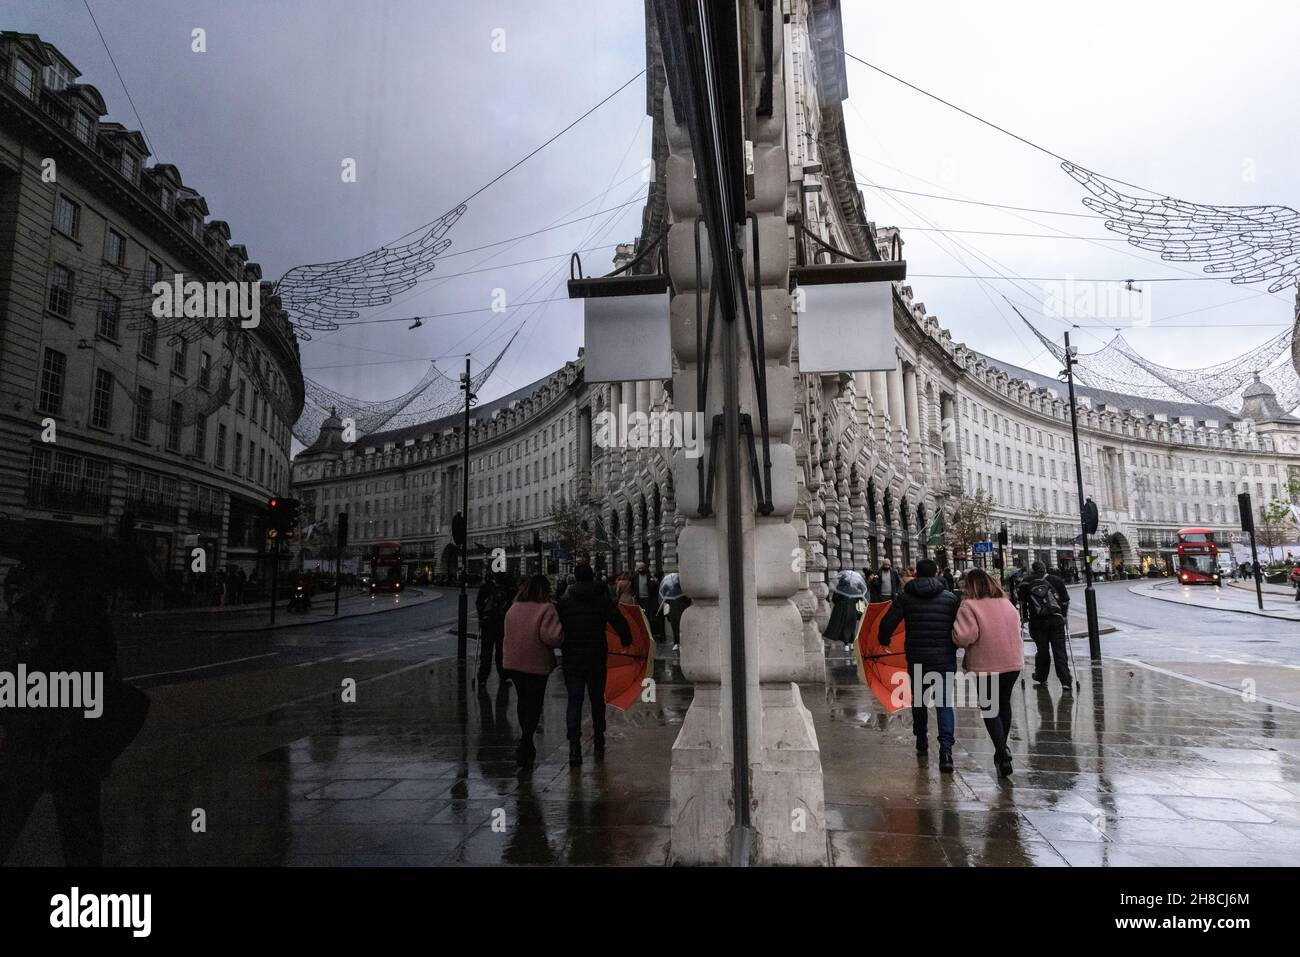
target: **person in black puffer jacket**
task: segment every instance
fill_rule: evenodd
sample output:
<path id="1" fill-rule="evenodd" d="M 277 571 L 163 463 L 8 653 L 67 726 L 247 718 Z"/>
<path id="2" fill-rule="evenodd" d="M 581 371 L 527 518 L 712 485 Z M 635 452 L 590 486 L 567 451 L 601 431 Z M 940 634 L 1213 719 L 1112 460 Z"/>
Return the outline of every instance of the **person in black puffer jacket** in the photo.
<path id="1" fill-rule="evenodd" d="M 878 640 L 883 647 L 889 647 L 891 636 L 901 621 L 906 627 L 905 649 L 913 700 L 912 717 L 918 755 L 928 752 L 928 705 L 933 704 L 937 712 L 941 771 L 947 773 L 953 771 L 952 750 L 955 739 L 955 716 L 953 694 L 956 670 L 956 648 L 952 637 L 959 601 L 937 576 L 937 566 L 932 560 L 924 559 L 917 563 L 917 577 L 905 586 L 879 625 Z"/>
<path id="2" fill-rule="evenodd" d="M 581 726 L 584 697 L 590 697 L 595 752 L 602 755 L 605 745 L 605 691 L 607 658 L 606 625 L 613 627 L 625 648 L 632 643 L 631 630 L 615 602 L 611 600 L 607 586 L 594 580 L 594 573 L 589 565 L 578 564 L 574 569 L 575 582 L 566 590 L 557 607 L 564 634 L 562 646 L 562 666 L 568 699 L 567 714 L 567 736 L 570 747 L 570 765 L 581 765 Z"/>

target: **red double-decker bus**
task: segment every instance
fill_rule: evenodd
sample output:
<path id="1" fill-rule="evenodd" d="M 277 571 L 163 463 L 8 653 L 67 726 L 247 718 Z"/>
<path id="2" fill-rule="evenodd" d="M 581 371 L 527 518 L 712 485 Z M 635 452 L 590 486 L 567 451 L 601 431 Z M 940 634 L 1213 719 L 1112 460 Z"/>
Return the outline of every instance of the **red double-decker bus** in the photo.
<path id="1" fill-rule="evenodd" d="M 1181 584 L 1206 584 L 1219 585 L 1221 581 L 1221 574 L 1218 563 L 1218 552 L 1214 531 L 1206 528 L 1184 528 L 1177 531 L 1178 578 Z"/>
<path id="2" fill-rule="evenodd" d="M 377 542 L 371 547 L 370 554 L 371 575 L 370 592 L 399 592 L 403 589 L 401 545 L 397 542 Z"/>

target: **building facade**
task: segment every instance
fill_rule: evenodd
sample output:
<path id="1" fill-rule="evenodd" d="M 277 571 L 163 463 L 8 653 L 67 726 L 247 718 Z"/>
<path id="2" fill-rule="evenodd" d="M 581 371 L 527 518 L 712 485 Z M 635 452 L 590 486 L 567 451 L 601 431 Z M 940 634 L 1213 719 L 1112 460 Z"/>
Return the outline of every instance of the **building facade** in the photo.
<path id="1" fill-rule="evenodd" d="M 471 410 L 468 511 L 471 574 L 481 576 L 498 548 L 509 572 L 562 571 L 572 562 L 573 531 L 566 532 L 557 513 L 569 506 L 586 527 L 579 537 L 598 568 L 611 576 L 643 559 L 658 569 L 672 563 L 673 515 L 667 463 L 657 450 L 603 448 L 593 442 L 593 417 L 621 402 L 622 386 L 584 383 L 580 357 L 545 378 Z M 452 518 L 462 511 L 464 413 L 455 413 L 426 423 L 344 440 L 347 424 L 335 415 L 325 421 L 318 439 L 293 460 L 293 489 L 304 505 L 304 522 L 325 532 L 303 543 L 309 557 L 333 559 L 332 544 L 340 515 L 347 514 L 351 554 L 363 558 L 377 542 L 400 542 L 406 578 L 448 579 L 457 574 L 459 555 L 451 540 Z"/>
<path id="2" fill-rule="evenodd" d="M 105 119 L 105 99 L 54 46 L 32 34 L 0 33 L 0 513 L 16 519 L 107 534 L 126 527 L 179 581 L 193 569 L 193 547 L 202 547 L 207 570 L 234 563 L 251 570 L 264 550 L 266 498 L 283 493 L 289 481 L 290 427 L 302 410 L 303 383 L 296 337 L 244 246 L 232 243 L 228 224 L 210 219 L 204 196 L 185 184 L 175 166 L 148 163 L 148 148 L 142 135 Z M 154 284 L 187 281 L 242 284 L 257 300 L 257 326 L 203 309 L 174 321 L 156 316 Z"/>

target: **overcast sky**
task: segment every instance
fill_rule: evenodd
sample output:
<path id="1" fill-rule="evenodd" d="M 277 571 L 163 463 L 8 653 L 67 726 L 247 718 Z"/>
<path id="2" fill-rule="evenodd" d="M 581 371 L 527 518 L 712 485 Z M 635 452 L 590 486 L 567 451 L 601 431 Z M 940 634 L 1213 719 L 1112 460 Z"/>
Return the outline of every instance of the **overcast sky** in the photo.
<path id="1" fill-rule="evenodd" d="M 295 264 L 351 257 L 392 240 L 443 213 L 644 68 L 643 0 L 477 0 L 90 0 L 160 161 L 173 162 L 273 279 Z M 1186 2 L 970 3 L 913 1 L 903 4 L 844 2 L 847 50 L 1091 169 L 1198 203 L 1300 205 L 1294 91 L 1300 88 L 1300 4 Z M 962 341 L 1014 363 L 1054 372 L 1040 345 L 1015 321 L 1001 293 L 1032 305 L 1047 280 L 1180 277 L 1200 270 L 1113 241 L 1099 220 L 1010 211 L 877 191 L 866 183 L 1080 214 L 1083 190 L 1049 157 L 850 61 L 846 121 L 871 220 L 905 227 L 910 280 L 918 298 Z M 452 232 L 449 254 L 427 281 L 366 320 L 487 308 L 500 288 L 509 304 L 563 297 L 568 253 L 580 247 L 589 273 L 607 270 L 613 244 L 637 236 L 640 203 L 506 246 L 453 254 L 634 201 L 650 137 L 641 78 L 583 123 L 476 199 Z M 429 320 L 413 331 L 406 322 L 372 323 L 317 336 L 302 346 L 306 374 L 345 394 L 377 399 L 399 394 L 424 374 L 427 358 L 471 351 L 486 362 L 522 323 L 522 331 L 484 400 L 539 378 L 574 356 L 581 340 L 580 311 L 565 301 Z M 1126 338 L 1158 362 L 1185 367 L 1219 362 L 1287 328 L 1294 292 L 1268 295 L 1262 287 L 1181 281 L 1139 284 L 1151 327 L 1125 328 Z M 112 119 L 138 126 L 81 0 L 0 0 L 0 27 L 39 33 L 60 48 L 105 95 Z M 1020 284 L 925 277 L 990 272 L 1030 277 Z M 1112 334 L 1105 326 L 1079 332 L 1086 352 Z M 1062 231 L 1095 240 L 987 235 L 996 232 L 1052 234 Z M 341 182 L 342 159 L 357 160 L 357 183 Z M 192 29 L 206 30 L 207 53 L 191 52 Z M 1065 325 L 1047 318 L 1039 327 L 1058 338 Z"/>

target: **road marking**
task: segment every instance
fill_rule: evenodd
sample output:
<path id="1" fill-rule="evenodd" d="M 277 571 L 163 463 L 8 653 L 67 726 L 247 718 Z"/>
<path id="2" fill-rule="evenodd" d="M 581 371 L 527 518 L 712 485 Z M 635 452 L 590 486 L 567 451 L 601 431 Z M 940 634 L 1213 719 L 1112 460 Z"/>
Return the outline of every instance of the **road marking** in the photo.
<path id="1" fill-rule="evenodd" d="M 122 680 L 137 680 L 154 677 L 181 674 L 210 669 L 222 666 L 270 657 L 279 656 L 279 651 L 223 661 L 189 668 L 158 672 L 149 674 L 129 676 Z"/>

